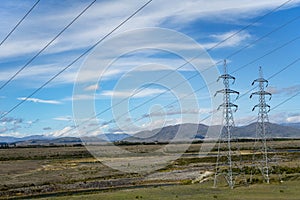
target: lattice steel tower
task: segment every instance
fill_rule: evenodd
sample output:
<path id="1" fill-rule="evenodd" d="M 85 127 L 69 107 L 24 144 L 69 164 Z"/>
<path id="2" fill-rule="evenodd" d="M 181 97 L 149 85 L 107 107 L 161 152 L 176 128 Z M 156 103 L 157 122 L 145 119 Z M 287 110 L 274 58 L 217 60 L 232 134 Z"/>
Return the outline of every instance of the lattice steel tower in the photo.
<path id="1" fill-rule="evenodd" d="M 254 95 L 258 95 L 259 99 L 259 104 L 255 105 L 252 110 L 253 112 L 257 107 L 258 109 L 258 117 L 256 127 L 256 136 L 254 145 L 253 160 L 254 164 L 255 162 L 256 167 L 258 167 L 262 174 L 265 181 L 268 183 L 270 182 L 270 169 L 269 160 L 270 162 L 269 153 L 269 149 L 267 143 L 269 132 L 270 131 L 268 127 L 269 122 L 268 113 L 270 111 L 270 107 L 266 102 L 266 96 L 269 96 L 269 100 L 271 100 L 272 94 L 268 92 L 265 91 L 265 89 L 268 85 L 268 81 L 267 80 L 263 78 L 263 74 L 262 69 L 263 68 L 259 67 L 259 78 L 253 81 L 252 85 L 253 85 L 257 82 L 259 87 L 259 91 L 252 93 L 250 97 L 251 99 Z"/>
<path id="2" fill-rule="evenodd" d="M 230 89 L 230 82 L 232 79 L 232 85 L 235 81 L 235 77 L 231 76 L 227 71 L 227 67 L 226 60 L 224 60 L 224 74 L 219 77 L 218 80 L 223 79 L 224 89 L 220 90 L 216 92 L 215 96 L 220 93 L 223 94 L 223 103 L 217 109 L 223 108 L 223 127 L 222 131 L 218 140 L 218 154 L 217 158 L 215 175 L 214 182 L 214 187 L 218 186 L 217 185 L 218 179 L 220 175 L 223 175 L 230 188 L 234 187 L 233 162 L 232 158 L 233 152 L 231 144 L 232 140 L 232 130 L 235 125 L 234 123 L 233 112 L 237 110 L 238 106 L 231 102 L 231 95 L 236 93 L 238 99 L 239 92 Z"/>

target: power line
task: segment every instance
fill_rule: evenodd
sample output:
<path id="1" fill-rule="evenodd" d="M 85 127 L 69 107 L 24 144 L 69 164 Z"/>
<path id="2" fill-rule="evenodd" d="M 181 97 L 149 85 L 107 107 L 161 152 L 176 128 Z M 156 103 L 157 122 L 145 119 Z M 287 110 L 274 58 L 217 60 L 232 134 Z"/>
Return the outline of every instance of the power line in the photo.
<path id="1" fill-rule="evenodd" d="M 94 0 L 82 11 L 65 27 L 50 41 L 34 56 L 22 67 L 12 76 L 3 84 L 1 85 L 0 90 L 2 89 L 10 82 L 21 72 L 30 64 L 46 49 L 64 32 L 81 16 L 97 1 L 95 0 Z"/>
<path id="2" fill-rule="evenodd" d="M 283 24 L 277 28 L 266 34 L 254 41 L 254 43 L 255 43 L 268 36 L 272 33 L 279 30 L 279 29 L 284 27 L 288 24 L 300 18 L 300 15 L 295 18 L 294 18 Z M 262 56 L 256 59 L 254 59 L 254 62 L 266 56 L 283 47 L 291 43 L 292 42 L 297 40 L 300 39 L 300 36 L 297 37 L 274 49 Z M 272 75 L 272 76 L 268 78 L 271 79 L 279 74 L 300 60 L 300 58 L 297 59 L 276 73 Z M 245 49 L 254 44 L 252 43 L 245 46 L 226 57 L 227 59 L 239 53 Z M 253 63 L 253 61 L 252 61 L 248 63 L 247 64 L 240 67 L 236 70 L 232 72 L 235 73 L 240 70 Z M 175 88 L 182 84 L 182 82 L 181 82 L 174 87 L 152 98 L 152 99 L 163 94 L 164 94 L 170 90 Z M 198 74 L 194 74 L 186 80 L 183 81 L 185 81 L 190 80 L 195 77 L 199 75 Z M 200 88 L 200 90 L 205 88 L 208 86 L 206 85 L 204 85 L 204 86 Z M 213 66 L 211 66 L 200 72 L 203 72 L 208 69 L 212 67 Z M 213 84 L 216 82 L 214 81 L 208 84 L 208 85 Z M 256 87 L 246 93 L 246 94 L 250 92 L 256 88 Z M 137 107 L 141 107 L 141 104 L 137 106 Z M 221 62 L 223 61 L 218 61 L 217 64 Z M 241 97 L 245 95 L 244 93 Z M 95 116 L 99 116 L 98 114 Z"/>
<path id="3" fill-rule="evenodd" d="M 196 73 L 185 80 L 176 84 L 173 88 L 169 88 L 165 91 L 159 94 L 138 105 L 129 111 L 137 110 L 136 109 L 163 95 L 175 88 L 179 86 L 183 83 L 196 77 L 197 75 L 198 77 L 198 73 Z M 276 32 L 272 30 L 272 31 L 264 35 L 253 42 L 253 43 L 246 45 L 246 47 L 248 47 L 261 40 L 261 38 L 264 38 L 271 33 L 272 33 Z M 227 58 L 232 57 L 231 55 L 235 55 L 237 54 L 236 52 L 241 52 L 241 49 L 247 49 L 243 47 L 242 48 L 234 52 L 234 53 L 229 56 L 227 56 Z M 211 65 L 200 72 L 203 72 L 212 67 L 216 65 Z M 284 69 L 280 70 L 283 71 L 295 63 L 295 61 L 288 66 L 287 65 Z M 260 58 L 260 59 L 270 54 L 269 51 L 266 55 L 258 57 Z M 243 66 L 238 69 L 240 69 L 244 68 L 246 66 L 250 65 L 249 62 L 248 64 Z M 104 113 L 102 112 L 101 112 L 97 114 L 96 117 Z M 208 86 L 206 85 L 204 85 L 201 89 L 205 88 Z M 209 85 L 215 83 L 215 81 L 214 81 L 209 84 Z M 221 62 L 223 61 L 218 61 L 217 64 Z M 300 18 L 300 14 L 299 16 L 296 18 Z M 132 95 L 128 97 L 131 97 L 135 95 Z M 281 47 L 282 47 L 286 45 L 282 45 Z M 275 74 L 272 76 L 276 76 L 276 74 Z M 276 30 L 279 30 L 277 27 Z M 279 27 L 283 27 L 285 26 L 281 26 Z M 282 72 L 278 72 L 276 73 L 280 73 Z M 125 115 L 127 112 L 123 114 Z M 300 35 L 299 37 L 296 38 L 300 38 Z M 289 40 L 288 45 L 290 42 Z M 110 109 L 109 107 L 108 111 Z M 107 111 L 107 109 L 104 110 Z M 235 72 L 237 71 L 236 69 Z M 292 21 L 294 21 L 293 19 Z M 272 50 L 271 52 L 273 52 Z M 250 63 L 252 63 L 251 61 Z M 157 82 L 156 80 L 155 82 Z"/>
<path id="4" fill-rule="evenodd" d="M 40 1 L 41 0 L 38 0 L 30 9 L 21 19 L 14 27 L 6 36 L 1 42 L 0 45 L 1 46 L 10 36 L 17 28 L 25 19 L 32 11 Z"/>
<path id="5" fill-rule="evenodd" d="M 269 15 L 283 7 L 285 5 L 292 1 L 293 0 L 289 0 L 285 2 L 272 10 L 261 17 L 260 17 L 253 22 L 244 27 L 238 31 L 231 35 L 227 38 L 221 41 L 206 51 L 210 51 L 212 50 L 229 39 L 233 37 L 242 31 L 246 29 L 259 21 L 263 19 Z M 41 51 L 32 59 L 25 65 L 13 76 L 4 84 L 0 87 L 0 91 L 6 85 L 19 73 L 30 63 L 45 49 L 47 48 L 47 46 Z M 190 60 L 176 69 L 177 70 L 181 68 L 187 64 L 191 62 L 191 60 Z M 162 77 L 155 81 L 159 81 L 172 73 L 174 72 L 170 72 L 170 73 Z M 145 88 L 140 88 L 142 89 L 133 94 L 133 96 L 137 94 L 143 90 Z M 105 112 L 111 109 L 109 108 L 108 108 L 103 111 Z M 145 4 L 145 6 L 152 1 L 152 0 Z M 16 107 L 20 106 L 17 103 Z M 196 58 L 195 56 L 192 60 Z M 24 102 L 19 102 L 21 103 L 20 105 Z M 13 110 L 16 108 L 12 108 Z M 51 42 L 52 43 L 55 39 Z M 228 56 L 231 57 L 232 55 Z M 112 33 L 114 31 L 113 29 Z M 48 47 L 50 45 L 49 43 Z M 77 61 L 76 59 L 75 63 Z M 26 99 L 23 100 L 26 101 Z M 123 102 L 118 102 L 121 103 Z M 60 72 L 59 74 L 61 74 Z M 8 112 L 10 112 L 9 110 Z"/>
<path id="6" fill-rule="evenodd" d="M 290 97 L 286 99 L 280 103 L 276 105 L 276 106 L 271 109 L 271 111 L 274 110 L 287 102 L 294 98 L 300 94 L 300 91 L 296 93 Z"/>
<path id="7" fill-rule="evenodd" d="M 269 77 L 268 80 L 269 80 L 275 77 L 279 74 L 281 73 L 288 68 L 295 64 L 295 63 L 300 61 L 300 58 L 298 58 L 292 62 L 291 63 L 287 65 L 283 68 Z M 297 96 L 300 95 L 300 91 L 296 93 L 278 104 L 269 110 L 271 111 L 276 109 L 287 102 L 291 100 Z M 256 87 L 254 87 L 238 97 L 234 102 L 242 98 L 258 87 L 257 85 Z M 215 110 L 211 112 L 213 113 L 200 120 L 199 123 L 200 123 L 206 120 L 212 116 L 213 114 L 217 112 L 217 110 Z M 163 107 L 168 107 L 177 102 L 177 100 L 176 100 L 165 106 Z M 256 118 L 254 119 L 249 121 L 248 124 L 256 120 Z M 203 88 L 201 88 L 195 91 L 193 92 L 197 92 L 201 90 Z M 189 96 L 195 93 L 192 93 L 187 95 L 184 98 Z M 142 119 L 143 118 L 139 118 L 139 119 L 134 122 L 136 122 Z"/>
<path id="8" fill-rule="evenodd" d="M 282 72 L 295 64 L 300 61 L 300 58 L 298 58 L 296 59 L 284 67 L 280 70 L 269 77 L 268 80 L 269 80 L 275 77 L 279 74 L 282 73 Z M 291 100 L 300 94 L 300 91 L 291 96 L 286 99 L 270 109 L 270 111 L 272 111 L 276 109 L 287 102 Z M 256 85 L 256 87 L 251 89 L 251 90 L 248 91 L 244 94 L 242 95 L 244 96 L 248 94 L 253 90 L 258 87 Z M 255 121 L 257 119 L 255 118 L 253 119 L 249 121 L 248 122 L 249 125 L 250 123 Z"/>
<path id="9" fill-rule="evenodd" d="M 287 65 L 269 77 L 268 80 L 269 80 L 277 76 L 285 70 L 292 66 L 296 63 L 300 61 L 300 57 L 298 58 Z M 243 94 L 239 96 L 237 96 L 239 97 L 232 102 L 234 102 L 242 98 L 258 87 L 259 86 L 255 86 Z M 298 93 L 287 99 L 270 110 L 272 110 L 280 106 L 286 102 L 290 100 L 296 96 L 300 94 L 300 90 Z M 181 98 L 186 98 L 203 89 L 206 86 L 204 86 L 188 94 Z M 218 112 L 218 110 L 214 110 L 210 112 L 212 113 L 211 114 L 200 120 L 199 123 L 200 123 L 211 117 L 211 116 L 217 112 Z M 175 100 L 163 107 L 164 108 L 168 107 L 178 102 L 178 100 Z M 68 133 L 73 130 L 77 128 L 79 126 L 75 126 L 74 128 L 68 130 L 66 133 Z M 135 123 L 145 118 L 141 117 L 134 121 Z M 89 119 L 81 124 L 86 123 L 92 120 L 93 119 Z M 99 128 L 96 128 L 89 131 L 90 132 L 97 130 Z M 256 120 L 256 118 L 252 120 L 248 122 L 250 123 Z M 133 111 L 132 110 L 128 111 L 129 112 Z M 162 108 L 159 109 L 162 110 Z M 132 121 L 131 123 L 133 123 Z"/>
<path id="10" fill-rule="evenodd" d="M 79 56 L 64 68 L 47 81 L 33 92 L 28 96 L 21 101 L 10 109 L 10 110 L 4 113 L 0 118 L 1 119 L 13 111 L 21 105 L 35 94 L 45 87 L 47 85 L 65 71 L 69 68 L 80 59 L 88 53 L 93 49 L 100 43 L 108 37 L 123 25 L 138 13 L 144 8 L 151 2 L 154 0 L 150 0 L 138 9 L 136 11 L 123 21 L 117 26 L 108 33 L 92 46 L 85 51 Z"/>
<path id="11" fill-rule="evenodd" d="M 260 21 L 266 17 L 277 11 L 284 6 L 290 2 L 294 0 L 288 0 L 281 4 L 277 7 L 276 7 L 269 12 L 262 16 L 258 18 L 254 21 L 241 29 L 233 34 L 231 35 L 227 38 L 218 43 L 206 51 L 209 51 L 216 48 L 217 47 L 226 41 L 230 39 L 236 35 L 240 33 L 248 28 L 253 25 Z"/>
<path id="12" fill-rule="evenodd" d="M 219 42 L 215 45 L 206 51 L 210 51 L 217 47 L 228 40 L 244 30 L 255 24 L 269 15 L 278 10 L 293 0 L 288 0 L 282 4 L 272 10 L 261 17 L 258 18 L 253 22 L 244 27 L 223 40 Z M 283 28 L 289 24 L 300 18 L 300 15 L 290 20 L 268 33 L 257 39 L 253 42 L 249 44 L 238 50 L 226 57 L 226 59 L 228 59 L 239 53 L 245 49 L 265 38 L 275 32 Z M 178 70 L 185 66 L 187 64 L 188 64 L 193 60 L 197 58 L 204 53 L 199 54 L 199 55 L 194 57 L 188 61 L 181 65 L 173 71 L 170 72 L 165 75 L 160 77 L 149 84 L 145 87 L 138 89 L 136 93 L 131 94 L 128 98 L 130 98 L 138 94 L 146 88 L 152 86 L 150 85 L 154 85 L 155 82 L 158 82 Z M 254 62 L 262 58 L 287 45 L 300 38 L 300 36 L 288 42 L 277 48 L 265 55 L 260 57 L 253 61 L 251 62 Z M 103 114 L 111 109 L 111 107 L 108 107 L 102 111 L 94 116 L 93 116 L 81 123 L 82 124 L 83 124 L 91 120 L 95 117 L 99 116 Z M 143 105 L 169 91 L 171 89 L 168 89 L 168 90 L 143 103 Z M 200 72 L 204 72 L 212 67 L 221 63 L 223 61 L 220 61 L 206 68 L 202 71 Z M 127 99 L 123 99 L 114 105 L 115 106 L 119 105 L 125 101 Z M 189 80 L 199 75 L 197 74 L 196 74 L 186 80 Z M 250 63 L 246 65 L 245 65 L 240 68 L 241 69 L 245 67 L 250 64 Z M 175 88 L 181 84 L 182 83 L 178 84 L 174 87 L 172 88 Z M 135 109 L 142 106 L 138 106 L 134 108 Z M 207 85 L 206 84 L 203 88 L 207 87 Z M 234 73 L 239 70 L 237 70 L 232 73 Z M 212 84 L 216 82 L 211 83 Z"/>
<path id="13" fill-rule="evenodd" d="M 275 77 L 281 73 L 285 70 L 294 65 L 295 63 L 300 61 L 300 58 L 297 58 L 297 59 L 290 63 L 280 70 L 269 77 L 268 80 L 269 80 Z M 273 110 L 278 107 L 290 100 L 296 96 L 300 94 L 300 91 L 291 97 L 287 99 L 281 103 L 272 108 L 271 110 Z M 242 98 L 258 87 L 259 86 L 255 86 L 247 91 L 243 94 L 238 97 L 234 102 Z M 192 95 L 193 94 L 203 89 L 204 88 L 200 88 L 194 91 L 194 92 L 189 94 L 182 98 L 185 98 Z M 176 100 L 165 106 L 163 107 L 168 107 L 177 102 L 177 100 Z M 205 118 L 205 119 L 210 118 L 212 114 Z M 136 122 L 140 120 L 141 118 L 138 120 L 134 122 Z M 212 112 L 218 112 L 216 111 L 218 110 L 214 111 Z"/>
<path id="14" fill-rule="evenodd" d="M 254 43 L 255 43 L 267 37 L 273 33 L 283 28 L 293 22 L 299 19 L 300 19 L 300 15 L 296 16 L 298 17 L 293 18 L 280 26 L 274 29 L 270 32 L 269 32 L 262 37 L 261 37 L 254 41 Z M 245 49 L 251 46 L 252 45 L 254 44 L 252 43 L 250 43 L 239 50 L 233 53 L 227 57 L 225 58 L 228 59 L 239 53 Z"/>
<path id="15" fill-rule="evenodd" d="M 300 39 L 300 36 L 299 36 L 295 38 L 274 49 L 259 57 L 233 71 L 233 73 L 235 73 L 240 70 L 251 64 L 280 49 L 297 40 Z M 167 90 L 155 96 L 140 104 L 136 106 L 128 112 L 135 110 L 157 98 L 177 87 L 181 85 L 181 84 L 198 76 L 198 73 L 191 76 L 185 80 L 177 84 L 172 88 L 167 88 Z M 86 120 L 80 124 L 80 125 L 95 119 L 93 118 L 101 115 L 111 109 L 111 107 L 109 107 L 94 116 Z M 269 32 L 256 40 L 253 42 L 255 43 L 275 32 L 273 29 L 271 32 Z M 242 48 L 242 50 L 247 49 L 243 47 L 228 56 L 227 57 L 227 58 L 232 57 L 232 56 L 237 54 L 236 52 L 240 53 Z M 194 92 L 199 91 L 206 88 L 209 84 L 210 85 L 217 83 L 214 81 L 206 85 L 205 85 L 198 90 Z M 293 22 L 295 19 L 294 17 L 293 19 L 284 24 L 279 27 L 283 28 L 289 23 Z M 216 65 L 211 65 L 200 72 L 203 72 Z M 129 96 L 129 98 L 134 96 L 142 90 L 138 90 L 137 92 Z M 256 88 L 253 88 L 246 93 L 240 96 L 242 97 L 250 92 Z M 115 106 L 120 104 L 126 100 L 127 99 L 122 99 L 124 100 L 119 101 Z M 246 45 L 247 48 L 251 46 L 254 43 Z M 281 71 L 285 70 L 285 69 L 290 67 L 291 66 L 286 66 L 284 70 L 283 68 Z M 158 78 L 155 82 L 156 82 L 162 78 Z M 220 61 L 215 64 L 221 63 L 223 61 Z M 170 73 L 165 76 L 163 76 L 164 78 L 170 74 Z M 280 29 L 276 28 L 275 30 L 277 31 Z M 276 77 L 276 74 L 272 75 Z M 125 115 L 127 112 L 122 115 L 121 116 Z M 300 16 L 299 16 L 295 18 L 299 18 Z M 280 73 L 282 72 L 278 72 L 276 73 Z M 289 64 L 292 65 L 293 63 Z M 174 71 L 170 72 L 173 73 L 173 72 Z"/>
<path id="16" fill-rule="evenodd" d="M 230 39 L 232 38 L 241 32 L 245 30 L 251 26 L 255 24 L 274 12 L 278 10 L 293 0 L 288 0 L 264 15 L 256 19 L 256 20 L 249 24 L 245 26 L 236 32 L 227 37 L 208 49 L 207 50 L 207 51 L 211 51 Z M 198 54 L 200 55 L 194 57 L 188 61 L 181 65 L 173 71 L 177 71 L 185 66 L 195 59 L 204 54 L 202 53 Z M 150 83 L 152 84 L 147 85 L 147 87 L 142 88 L 138 89 L 138 91 L 128 97 L 130 98 L 138 94 L 144 90 L 146 88 L 152 85 L 154 85 L 154 83 Z M 158 78 L 159 79 L 154 80 L 154 82 L 158 82 L 168 76 L 174 72 L 172 71 L 163 76 Z M 216 65 L 221 63 L 223 61 L 218 61 L 220 62 L 215 63 L 215 65 L 210 66 L 204 70 L 201 72 L 203 72 Z M 111 109 L 110 107 L 101 112 L 102 114 L 106 112 Z M 117 103 L 116 105 L 118 105 L 124 102 L 126 100 L 124 99 Z M 226 58 L 229 58 L 233 56 L 233 54 L 232 53 L 231 55 Z M 255 42 L 259 41 L 260 40 L 256 40 Z M 250 45 L 246 47 L 247 49 Z M 289 22 L 287 23 L 292 23 L 290 22 Z M 280 29 L 279 27 L 278 31 Z"/>
<path id="17" fill-rule="evenodd" d="M 270 111 L 272 111 L 276 109 L 286 103 L 294 98 L 300 94 L 300 91 L 291 96 L 286 99 L 270 109 Z M 257 118 L 253 118 L 255 119 L 250 120 L 247 122 L 245 123 L 248 124 L 249 124 L 255 121 L 256 121 Z"/>

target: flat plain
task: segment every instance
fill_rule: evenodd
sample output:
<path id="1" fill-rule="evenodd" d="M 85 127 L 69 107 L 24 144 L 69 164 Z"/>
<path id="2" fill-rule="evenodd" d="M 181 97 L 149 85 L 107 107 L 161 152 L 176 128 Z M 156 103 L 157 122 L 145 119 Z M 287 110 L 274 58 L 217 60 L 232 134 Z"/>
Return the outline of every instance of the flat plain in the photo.
<path id="1" fill-rule="evenodd" d="M 0 149 L 0 198 L 49 198 L 66 199 L 70 198 L 109 199 L 136 199 L 140 198 L 147 199 L 197 199 L 201 198 L 210 199 L 298 199 L 300 195 L 298 188 L 300 181 L 300 140 L 278 140 L 271 143 L 276 150 L 278 157 L 278 167 L 280 175 L 281 184 L 276 173 L 271 174 L 271 184 L 265 184 L 258 172 L 254 176 L 255 182 L 237 185 L 235 189 L 229 190 L 224 182 L 220 182 L 218 188 L 212 188 L 213 175 L 216 159 L 216 153 L 215 148 L 204 157 L 199 156 L 200 148 L 207 144 L 192 144 L 181 157 L 165 166 L 150 173 L 127 173 L 113 169 L 103 164 L 89 153 L 85 147 L 62 146 L 58 147 L 40 147 Z M 143 153 L 148 156 L 147 152 L 162 149 L 164 145 L 139 145 L 126 145 L 120 146 L 128 151 Z M 250 163 L 252 156 L 251 149 L 253 142 L 242 142 L 237 144 L 240 148 L 245 163 Z M 105 159 L 115 160 L 121 158 L 125 160 L 130 158 L 125 155 L 120 155 L 116 158 L 108 154 Z M 179 150 L 181 144 L 177 144 L 172 148 L 164 151 L 176 152 L 176 146 Z M 249 180 L 249 168 L 245 168 L 247 180 Z M 102 146 L 108 153 L 112 146 Z"/>

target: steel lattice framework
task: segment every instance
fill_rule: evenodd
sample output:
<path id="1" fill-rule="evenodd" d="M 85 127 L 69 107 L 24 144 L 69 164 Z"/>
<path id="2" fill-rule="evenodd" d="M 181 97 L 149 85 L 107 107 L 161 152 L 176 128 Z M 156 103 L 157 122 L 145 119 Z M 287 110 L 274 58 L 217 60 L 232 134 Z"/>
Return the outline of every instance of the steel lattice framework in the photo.
<path id="1" fill-rule="evenodd" d="M 219 77 L 218 80 L 223 79 L 224 89 L 220 90 L 216 92 L 215 96 L 220 93 L 223 94 L 223 102 L 218 108 L 219 111 L 223 107 L 223 128 L 218 141 L 218 153 L 217 158 L 215 175 L 214 182 L 214 187 L 218 186 L 217 185 L 218 179 L 220 175 L 224 176 L 230 188 L 233 188 L 235 183 L 233 171 L 233 162 L 232 157 L 235 153 L 232 149 L 232 145 L 231 143 L 233 138 L 232 135 L 232 130 L 235 125 L 234 123 L 233 112 L 237 111 L 238 106 L 231 102 L 231 95 L 236 95 L 238 99 L 239 93 L 237 91 L 230 89 L 230 83 L 232 80 L 232 85 L 235 81 L 235 77 L 234 77 L 229 74 L 228 75 L 226 60 L 224 60 L 224 74 Z"/>
<path id="2" fill-rule="evenodd" d="M 262 67 L 259 67 L 259 78 L 253 81 L 252 85 L 258 82 L 259 91 L 252 93 L 250 97 L 251 99 L 255 95 L 257 95 L 259 99 L 259 104 L 255 105 L 252 110 L 253 112 L 258 107 L 258 115 L 256 127 L 256 135 L 253 152 L 253 162 L 255 165 L 255 167 L 258 167 L 262 174 L 265 181 L 268 183 L 270 182 L 270 157 L 269 153 L 270 149 L 268 146 L 267 141 L 271 139 L 267 137 L 271 136 L 270 135 L 269 122 L 268 112 L 270 111 L 270 106 L 266 102 L 266 96 L 268 96 L 270 101 L 273 95 L 265 90 L 265 88 L 268 87 L 268 80 L 263 78 L 263 74 Z"/>

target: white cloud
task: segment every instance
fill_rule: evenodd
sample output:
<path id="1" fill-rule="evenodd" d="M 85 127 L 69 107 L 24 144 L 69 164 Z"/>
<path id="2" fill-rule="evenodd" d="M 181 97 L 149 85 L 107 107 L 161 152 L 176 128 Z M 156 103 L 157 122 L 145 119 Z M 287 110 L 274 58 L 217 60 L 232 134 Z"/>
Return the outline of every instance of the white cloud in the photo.
<path id="1" fill-rule="evenodd" d="M 237 30 L 233 30 L 225 33 L 217 34 L 213 34 L 210 36 L 215 42 L 204 44 L 202 45 L 206 48 L 211 48 L 216 46 L 217 45 L 218 45 L 217 48 L 231 47 L 235 47 L 240 45 L 244 42 L 251 38 L 251 35 L 246 31 L 239 32 L 238 34 L 234 34 L 238 31 Z M 217 44 L 221 43 L 220 44 L 220 45 Z M 228 38 L 230 39 L 227 39 Z"/>
<path id="2" fill-rule="evenodd" d="M 289 87 L 281 88 L 280 88 L 272 86 L 267 88 L 267 91 L 273 94 L 284 94 L 289 95 L 289 96 L 294 94 L 300 91 L 300 85 L 298 84 L 290 86 Z"/>
<path id="3" fill-rule="evenodd" d="M 299 123 L 300 121 L 300 115 L 296 116 L 292 116 L 287 118 L 286 121 L 289 123 Z"/>
<path id="4" fill-rule="evenodd" d="M 3 135 L 1 132 L 1 136 L 5 136 L 12 137 L 23 138 L 21 137 L 27 136 L 19 132 L 15 131 L 12 132 L 7 133 L 3 133 Z"/>
<path id="5" fill-rule="evenodd" d="M 100 84 L 92 84 L 94 85 L 90 85 L 85 88 L 86 91 L 91 91 L 98 90 L 100 88 L 99 85 Z"/>
<path id="6" fill-rule="evenodd" d="M 123 133 L 130 134 L 134 134 L 143 131 L 150 131 L 155 129 L 159 129 L 163 127 L 173 125 L 180 124 L 182 123 L 182 119 L 180 118 L 174 118 L 172 119 L 166 119 L 162 121 L 161 119 L 157 120 L 154 120 L 148 123 L 143 123 L 139 125 L 135 125 L 130 123 L 122 125 L 122 129 L 121 129 L 117 127 L 113 128 L 109 128 L 108 131 L 109 133 L 118 134 Z"/>
<path id="7" fill-rule="evenodd" d="M 54 120 L 61 121 L 72 121 L 73 118 L 70 116 L 61 116 L 53 118 Z"/>
<path id="8" fill-rule="evenodd" d="M 77 133 L 75 136 L 76 130 L 73 130 L 73 127 L 69 126 L 68 126 L 66 127 L 65 127 L 61 130 L 57 130 L 46 133 L 45 132 L 45 136 L 54 137 L 65 137 L 69 136 L 76 137 Z"/>
<path id="9" fill-rule="evenodd" d="M 37 78 L 38 79 L 45 78 L 45 76 L 49 76 L 50 73 L 50 75 L 53 73 L 58 71 L 58 66 L 55 66 L 54 64 L 51 64 L 47 65 L 37 65 L 28 67 L 27 70 L 24 71 L 20 74 L 19 74 L 17 78 L 19 79 L 26 78 L 32 78 L 33 76 Z M 5 81 L 15 73 L 18 70 L 9 68 L 5 70 L 1 70 L 0 79 L 1 81 Z M 20 67 L 22 66 L 17 66 Z"/>
<path id="10" fill-rule="evenodd" d="M 269 117 L 271 123 L 275 123 L 279 124 L 286 123 L 296 123 L 300 122 L 300 113 L 293 113 L 285 111 L 283 112 L 279 112 L 270 114 Z"/>
<path id="11" fill-rule="evenodd" d="M 266 91 L 270 92 L 272 94 L 278 94 L 282 92 L 283 91 L 278 88 L 273 86 L 268 86 L 270 87 L 266 88 Z"/>
<path id="12" fill-rule="evenodd" d="M 103 99 L 103 96 L 98 94 L 76 94 L 78 95 L 74 95 L 70 97 L 65 97 L 67 98 L 62 99 L 62 101 L 74 101 L 89 100 L 99 100 Z"/>
<path id="13" fill-rule="evenodd" d="M 16 99 L 23 101 L 25 100 L 26 101 L 37 103 L 52 104 L 61 104 L 61 103 L 60 101 L 52 100 L 46 100 L 35 98 L 28 98 L 24 97 L 20 97 Z"/>
<path id="14" fill-rule="evenodd" d="M 236 126 L 244 126 L 250 124 L 248 123 L 252 123 L 256 122 L 256 120 L 257 116 L 253 115 L 255 116 L 246 116 L 238 118 L 235 119 L 235 122 Z"/>
<path id="15" fill-rule="evenodd" d="M 117 33 L 135 28 L 150 27 L 161 27 L 172 28 L 179 31 L 184 29 L 188 23 L 197 19 L 203 19 L 219 21 L 238 21 L 261 15 L 263 13 L 279 5 L 285 1 L 281 0 L 266 0 L 258 1 L 246 0 L 241 3 L 237 0 L 207 2 L 203 0 L 196 0 L 184 1 L 176 0 L 172 1 L 172 5 L 167 1 L 158 0 L 151 2 L 143 11 L 128 22 Z M 45 64 L 38 66 L 30 66 L 20 74 L 17 78 L 24 78 L 28 79 L 34 76 L 39 80 L 47 80 L 60 70 L 69 62 L 77 57 L 79 53 L 69 53 L 68 51 L 81 49 L 89 47 L 102 37 L 123 20 L 143 3 L 139 1 L 108 1 L 104 2 L 98 2 L 94 5 L 82 16 L 40 56 L 56 53 L 60 58 L 47 61 L 53 64 Z M 32 13 L 33 16 L 27 18 L 25 23 L 22 24 L 22 29 L 17 29 L 10 39 L 0 49 L 0 58 L 12 58 L 35 53 L 39 50 L 49 41 L 88 4 L 76 2 L 70 6 L 56 6 L 51 9 L 46 2 L 38 7 L 37 12 Z M 234 47 L 247 40 L 250 36 L 248 32 L 243 31 L 218 47 Z M 75 64 L 68 72 L 61 75 L 54 81 L 57 83 L 69 83 L 74 82 L 79 65 Z M 8 21 L 2 24 L 4 28 L 0 30 L 0 34 L 4 34 L 17 20 L 8 12 L 3 14 Z M 123 65 L 137 66 L 132 63 L 123 63 L 122 68 L 111 70 L 105 73 L 105 78 L 109 78 L 129 70 Z M 234 31 L 210 35 L 217 41 L 203 44 L 206 48 L 213 46 Z M 0 80 L 5 80 L 13 74 L 17 69 L 6 69 L 0 72 Z M 81 80 L 87 82 L 91 79 L 100 77 L 92 70 L 80 75 L 85 78 Z M 170 65 L 175 67 L 179 65 L 176 59 L 170 59 L 165 61 Z M 298 5 L 300 1 L 297 0 L 290 2 L 286 8 Z M 44 32 L 39 28 L 44 26 L 44 23 L 48 25 Z M 179 44 L 178 48 L 189 48 Z M 61 56 L 63 52 L 67 52 L 68 56 Z M 112 51 L 108 50 L 107 53 L 111 55 Z M 64 59 L 63 63 L 56 61 Z M 143 58 L 139 64 L 144 63 Z"/>
<path id="16" fill-rule="evenodd" d="M 155 120 L 150 122 L 152 123 L 146 123 L 142 124 L 139 130 L 140 131 L 150 130 L 149 131 L 156 129 L 159 129 L 164 127 L 173 125 L 182 124 L 182 119 L 180 118 L 174 118 L 172 119 L 166 119 L 162 124 L 162 121 L 160 120 Z M 193 123 L 192 121 L 191 123 Z"/>
<path id="17" fill-rule="evenodd" d="M 205 114 L 209 114 L 211 113 L 211 109 L 205 108 L 201 108 L 199 109 L 191 109 L 173 110 L 169 110 L 165 112 L 161 111 L 152 112 L 151 114 L 144 114 L 142 118 L 147 118 L 151 116 L 152 117 L 159 116 L 157 117 L 164 116 L 181 115 L 196 115 Z"/>
<path id="18" fill-rule="evenodd" d="M 166 90 L 159 89 L 145 88 L 147 89 L 139 90 L 141 92 L 131 91 L 115 91 L 109 90 L 103 91 L 100 95 L 109 97 L 124 98 L 130 97 L 133 98 L 140 98 L 160 94 L 166 91 Z"/>
<path id="19" fill-rule="evenodd" d="M 172 1 L 172 6 L 169 1 L 157 0 L 148 5 L 143 11 L 128 22 L 118 32 L 135 28 L 159 26 L 169 24 L 167 27 L 179 30 L 185 27 L 186 24 L 197 19 L 206 19 L 222 21 L 238 21 L 256 16 L 279 5 L 285 1 L 281 0 L 273 0 L 275 1 L 266 0 L 258 1 L 246 0 L 241 3 L 237 0 L 207 2 L 203 0 L 194 0 L 186 1 L 176 0 Z M 45 53 L 56 53 L 88 47 L 95 42 L 123 20 L 136 9 L 141 6 L 142 2 L 138 1 L 133 2 L 131 1 L 111 1 L 107 2 L 99 2 L 94 5 L 53 44 Z M 53 38 L 56 33 L 76 16 L 87 4 L 82 4 L 78 3 L 74 6 L 56 7 L 55 15 L 50 13 L 54 11 L 50 9 L 28 18 L 22 27 L 22 30 L 17 30 L 10 41 L 4 44 L 0 51 L 0 57 L 16 56 L 23 54 L 35 52 L 40 49 L 48 41 Z M 289 7 L 297 5 L 300 2 L 295 0 L 289 3 Z M 46 23 L 48 28 L 43 32 L 39 29 Z M 8 18 L 13 22 L 17 20 Z M 33 38 L 31 33 L 35 33 Z M 1 30 L 9 30 L 5 28 Z"/>
<path id="20" fill-rule="evenodd" d="M 74 130 L 74 126 L 67 126 L 60 130 L 57 130 L 46 133 L 45 132 L 45 136 L 54 137 L 86 137 L 95 136 L 99 134 L 100 133 L 98 129 L 90 131 L 88 128 L 87 130 L 83 129 L 78 130 L 75 128 Z"/>

